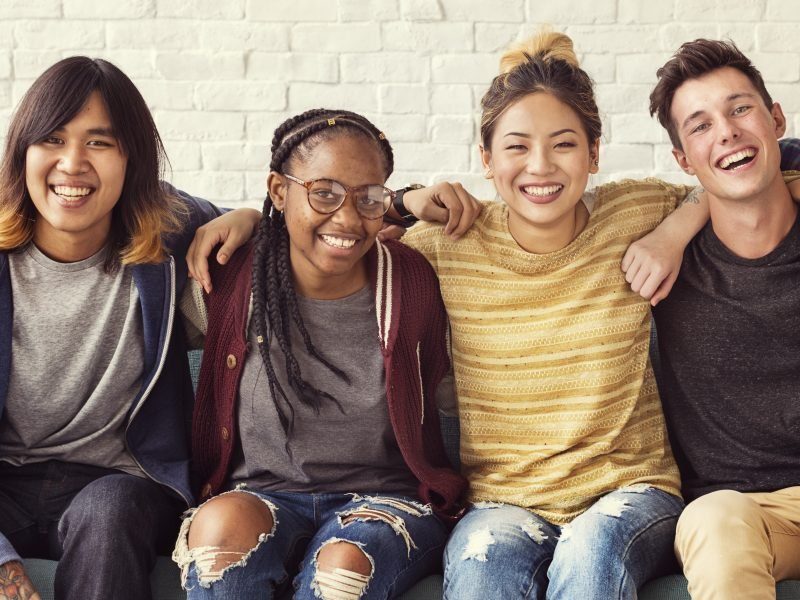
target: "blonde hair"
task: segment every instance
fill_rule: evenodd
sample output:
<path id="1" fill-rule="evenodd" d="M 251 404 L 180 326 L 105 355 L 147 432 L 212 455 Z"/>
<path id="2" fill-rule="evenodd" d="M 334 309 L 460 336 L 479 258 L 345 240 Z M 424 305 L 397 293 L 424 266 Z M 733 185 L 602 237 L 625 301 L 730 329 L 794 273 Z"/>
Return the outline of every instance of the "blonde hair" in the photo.
<path id="1" fill-rule="evenodd" d="M 560 60 L 565 62 L 576 69 L 580 68 L 579 62 L 575 53 L 572 40 L 565 34 L 553 31 L 548 28 L 544 28 L 535 35 L 523 41 L 511 45 L 503 54 L 500 61 L 500 74 L 507 74 L 515 68 L 523 64 L 532 58 L 537 57 L 544 61 Z"/>
<path id="2" fill-rule="evenodd" d="M 580 119 L 591 144 L 600 138 L 602 127 L 594 96 L 592 80 L 580 66 L 571 39 L 565 34 L 553 31 L 549 28 L 544 28 L 533 36 L 509 47 L 500 59 L 500 72 L 493 80 L 482 99 L 481 138 L 485 148 L 489 149 L 496 122 L 506 109 L 528 94 L 539 92 L 549 93 L 572 108 Z"/>

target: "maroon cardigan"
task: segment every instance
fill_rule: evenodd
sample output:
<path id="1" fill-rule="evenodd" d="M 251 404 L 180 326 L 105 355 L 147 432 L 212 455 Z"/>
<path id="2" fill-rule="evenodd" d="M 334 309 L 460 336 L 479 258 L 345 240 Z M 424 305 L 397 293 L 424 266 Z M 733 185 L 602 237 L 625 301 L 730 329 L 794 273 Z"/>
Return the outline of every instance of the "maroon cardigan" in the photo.
<path id="1" fill-rule="evenodd" d="M 389 414 L 399 448 L 409 469 L 419 482 L 418 491 L 420 499 L 431 504 L 438 516 L 454 519 L 460 512 L 459 500 L 467 485 L 466 480 L 452 468 L 445 454 L 435 397 L 438 384 L 449 367 L 446 336 L 448 326 L 436 276 L 427 261 L 415 251 L 399 243 L 390 241 L 385 243 L 376 242 L 366 256 L 368 271 L 375 294 L 381 352 L 383 356 Z M 193 418 L 192 446 L 195 481 L 201 488 L 199 496 L 203 500 L 220 491 L 230 474 L 232 453 L 236 440 L 238 389 L 246 354 L 250 351 L 247 341 L 253 250 L 250 244 L 235 253 L 226 267 L 210 266 L 215 290 L 205 298 L 208 315 L 208 325 Z"/>

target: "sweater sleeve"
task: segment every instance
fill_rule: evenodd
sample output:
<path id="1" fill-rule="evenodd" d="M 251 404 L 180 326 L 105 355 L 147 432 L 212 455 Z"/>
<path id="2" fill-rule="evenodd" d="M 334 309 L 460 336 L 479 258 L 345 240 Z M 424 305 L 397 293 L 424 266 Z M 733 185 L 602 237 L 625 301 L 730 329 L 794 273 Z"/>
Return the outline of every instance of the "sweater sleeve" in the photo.
<path id="1" fill-rule="evenodd" d="M 180 310 L 183 317 L 184 325 L 186 332 L 187 342 L 190 348 L 195 349 L 199 349 L 203 347 L 203 343 L 208 326 L 208 317 L 206 305 L 204 300 L 202 287 L 196 280 L 192 279 L 184 289 L 183 293 L 180 300 Z"/>
<path id="2" fill-rule="evenodd" d="M 9 562 L 22 560 L 17 552 L 6 538 L 0 533 L 0 565 L 5 564 Z"/>

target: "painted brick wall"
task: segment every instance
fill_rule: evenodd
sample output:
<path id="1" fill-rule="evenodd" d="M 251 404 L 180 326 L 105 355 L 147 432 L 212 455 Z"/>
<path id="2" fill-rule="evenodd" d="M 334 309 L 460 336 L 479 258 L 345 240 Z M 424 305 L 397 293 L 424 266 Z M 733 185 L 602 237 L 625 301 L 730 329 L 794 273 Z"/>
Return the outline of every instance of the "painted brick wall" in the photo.
<path id="1" fill-rule="evenodd" d="M 752 57 L 789 118 L 790 132 L 800 131 L 800 2 L 789 0 L 350 0 L 0 0 L 0 132 L 5 132 L 11 112 L 33 78 L 58 59 L 78 53 L 107 58 L 125 70 L 138 85 L 154 113 L 172 163 L 172 181 L 190 191 L 231 206 L 244 202 L 260 207 L 272 129 L 287 116 L 313 106 L 340 106 L 365 113 L 381 127 L 395 146 L 397 171 L 390 181 L 395 187 L 413 181 L 461 180 L 480 197 L 493 197 L 492 187 L 482 178 L 476 145 L 479 100 L 496 71 L 500 52 L 509 42 L 527 36 L 541 23 L 550 23 L 572 36 L 583 65 L 594 79 L 604 126 L 599 182 L 620 177 L 654 175 L 677 181 L 685 180 L 674 164 L 665 133 L 646 113 L 647 97 L 657 68 L 681 42 L 698 37 L 731 38 Z"/>

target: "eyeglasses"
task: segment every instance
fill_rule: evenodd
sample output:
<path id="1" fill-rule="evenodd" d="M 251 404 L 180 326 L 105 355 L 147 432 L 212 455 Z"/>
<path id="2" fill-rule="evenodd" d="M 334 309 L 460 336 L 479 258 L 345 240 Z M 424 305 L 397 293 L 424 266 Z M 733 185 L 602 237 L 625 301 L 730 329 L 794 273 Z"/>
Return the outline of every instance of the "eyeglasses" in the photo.
<path id="1" fill-rule="evenodd" d="M 288 174 L 283 173 L 285 178 L 306 188 L 308 203 L 313 210 L 322 214 L 331 214 L 338 210 L 344 203 L 348 194 L 352 195 L 355 201 L 355 207 L 360 216 L 372 220 L 381 218 L 390 208 L 395 192 L 379 184 L 373 184 L 349 187 L 331 179 L 320 179 L 305 181 Z"/>

